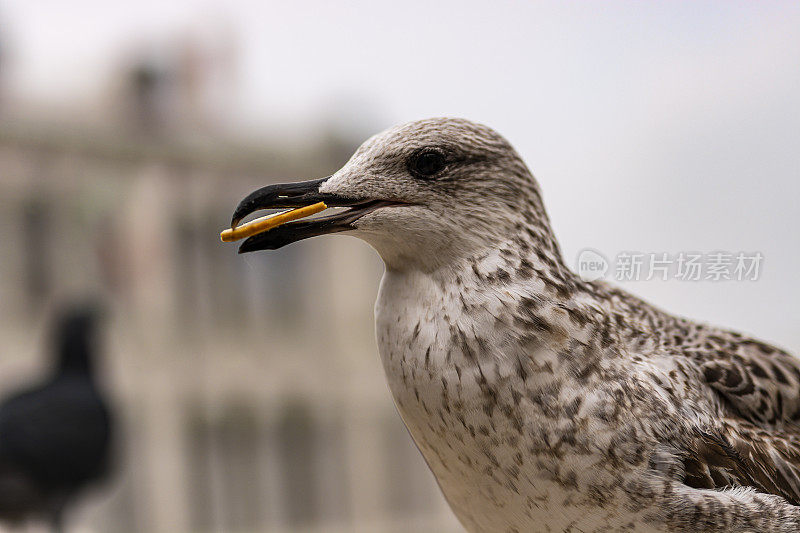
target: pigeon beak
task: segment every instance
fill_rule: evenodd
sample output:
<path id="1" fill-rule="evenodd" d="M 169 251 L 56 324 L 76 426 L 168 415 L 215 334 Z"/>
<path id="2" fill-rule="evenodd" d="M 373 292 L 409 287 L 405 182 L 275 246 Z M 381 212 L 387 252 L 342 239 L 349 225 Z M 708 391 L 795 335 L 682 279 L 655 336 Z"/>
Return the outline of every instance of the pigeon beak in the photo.
<path id="1" fill-rule="evenodd" d="M 265 209 L 297 208 L 323 202 L 329 207 L 348 207 L 349 209 L 312 219 L 286 223 L 264 232 L 251 236 L 244 241 L 237 251 L 241 254 L 261 250 L 274 250 L 297 241 L 325 234 L 340 232 L 354 229 L 352 225 L 358 218 L 380 207 L 397 204 L 397 202 L 348 198 L 332 193 L 320 193 L 319 188 L 329 177 L 320 179 L 294 183 L 270 185 L 257 190 L 245 197 L 236 208 L 232 217 L 231 227 L 235 228 L 248 215 L 258 210 Z"/>

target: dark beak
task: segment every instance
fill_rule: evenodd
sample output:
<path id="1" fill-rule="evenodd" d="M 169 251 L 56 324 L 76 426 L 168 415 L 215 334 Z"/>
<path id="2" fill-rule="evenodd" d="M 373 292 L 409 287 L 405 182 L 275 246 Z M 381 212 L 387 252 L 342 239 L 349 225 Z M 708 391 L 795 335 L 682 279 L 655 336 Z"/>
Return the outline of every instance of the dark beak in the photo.
<path id="1" fill-rule="evenodd" d="M 258 210 L 267 209 L 297 208 L 324 201 L 328 207 L 347 207 L 350 208 L 327 216 L 287 223 L 260 234 L 247 238 L 238 249 L 239 253 L 246 253 L 261 250 L 274 250 L 297 241 L 321 235 L 354 229 L 352 223 L 365 214 L 380 207 L 397 204 L 393 202 L 347 198 L 334 194 L 319 192 L 319 188 L 329 177 L 320 179 L 294 183 L 269 185 L 255 191 L 242 200 L 236 208 L 232 218 L 231 227 L 235 227 L 248 215 Z"/>

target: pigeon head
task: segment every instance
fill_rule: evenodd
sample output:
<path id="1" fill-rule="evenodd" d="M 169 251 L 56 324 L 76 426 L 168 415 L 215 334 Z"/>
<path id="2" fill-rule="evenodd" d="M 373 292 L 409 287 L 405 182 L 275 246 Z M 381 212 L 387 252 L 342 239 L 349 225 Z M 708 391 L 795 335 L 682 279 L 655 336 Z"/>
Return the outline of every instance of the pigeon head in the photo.
<path id="1" fill-rule="evenodd" d="M 92 360 L 97 326 L 101 316 L 101 308 L 95 304 L 89 303 L 73 303 L 62 308 L 56 317 L 53 339 L 54 349 L 58 371 L 62 373 L 67 372 L 90 373 L 92 369 Z"/>
<path id="2" fill-rule="evenodd" d="M 554 247 L 537 183 L 517 153 L 505 139 L 488 127 L 461 119 L 440 118 L 417 121 L 392 128 L 368 139 L 342 168 L 327 178 L 300 183 L 271 185 L 256 191 L 243 200 L 235 211 L 232 225 L 236 226 L 245 216 L 258 209 L 303 206 L 323 200 L 328 206 L 348 208 L 334 214 L 287 224 L 250 238 L 240 246 L 240 253 L 278 248 L 295 241 L 326 233 L 346 232 L 365 240 L 377 250 L 389 268 L 436 268 L 446 263 L 477 254 L 521 233 L 528 239 L 540 239 L 542 248 Z"/>

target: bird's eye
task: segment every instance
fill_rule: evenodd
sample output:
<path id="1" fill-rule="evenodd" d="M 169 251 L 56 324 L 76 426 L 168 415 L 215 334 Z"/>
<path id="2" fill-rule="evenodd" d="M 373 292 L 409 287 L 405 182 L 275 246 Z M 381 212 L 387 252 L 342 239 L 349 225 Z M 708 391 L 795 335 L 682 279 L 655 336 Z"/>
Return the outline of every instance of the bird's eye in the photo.
<path id="1" fill-rule="evenodd" d="M 440 151 L 431 149 L 425 149 L 415 154 L 409 162 L 409 168 L 411 172 L 419 177 L 430 177 L 440 172 L 445 166 L 445 160 L 444 156 Z"/>

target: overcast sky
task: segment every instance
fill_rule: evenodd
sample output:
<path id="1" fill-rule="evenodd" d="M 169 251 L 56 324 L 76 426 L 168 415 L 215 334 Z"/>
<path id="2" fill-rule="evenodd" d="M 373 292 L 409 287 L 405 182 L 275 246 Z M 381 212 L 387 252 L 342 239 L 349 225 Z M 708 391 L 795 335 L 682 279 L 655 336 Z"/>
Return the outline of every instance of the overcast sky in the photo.
<path id="1" fill-rule="evenodd" d="M 240 56 L 229 115 L 243 125 L 297 137 L 311 135 L 321 116 L 364 133 L 399 122 L 429 116 L 458 115 L 489 124 L 509 138 L 540 180 L 555 228 L 571 264 L 580 248 L 592 247 L 611 257 L 624 250 L 676 253 L 682 251 L 761 251 L 766 258 L 760 282 L 699 283 L 677 282 L 627 284 L 630 289 L 671 310 L 749 331 L 800 351 L 800 290 L 796 283 L 800 251 L 800 2 L 429 2 L 303 2 L 148 0 L 121 3 L 95 0 L 42 0 L 0 0 L 0 21 L 4 22 L 13 59 L 10 72 L 14 92 L 32 99 L 68 101 L 97 90 L 125 49 L 142 42 L 165 42 L 188 30 L 231 36 Z"/>

